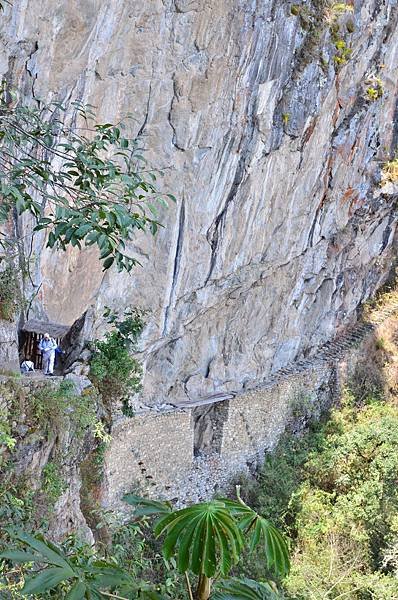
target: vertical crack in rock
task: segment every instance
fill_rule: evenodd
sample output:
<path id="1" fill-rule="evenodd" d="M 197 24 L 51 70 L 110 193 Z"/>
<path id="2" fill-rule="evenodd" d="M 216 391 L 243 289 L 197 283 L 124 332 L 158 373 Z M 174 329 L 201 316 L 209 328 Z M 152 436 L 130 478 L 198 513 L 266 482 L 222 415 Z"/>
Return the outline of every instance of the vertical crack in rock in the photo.
<path id="1" fill-rule="evenodd" d="M 326 179 L 324 191 L 320 202 L 316 210 L 309 232 L 307 244 L 307 248 L 314 247 L 314 235 L 316 226 L 320 218 L 324 204 L 327 198 L 328 194 L 332 189 L 332 183 L 333 177 L 332 172 L 333 158 L 332 154 L 328 159 L 328 163 L 326 168 L 325 179 Z"/>
<path id="2" fill-rule="evenodd" d="M 393 127 L 390 146 L 390 158 L 394 158 L 398 145 L 398 97 L 397 97 L 394 111 L 393 120 Z"/>
<path id="3" fill-rule="evenodd" d="M 229 205 L 233 202 L 242 182 L 247 163 L 249 162 L 249 155 L 248 155 L 251 139 L 247 138 L 242 138 L 241 143 L 244 142 L 244 148 L 242 148 L 241 154 L 235 173 L 234 179 L 228 195 L 226 199 L 225 204 L 222 210 L 217 216 L 214 222 L 207 232 L 207 239 L 211 247 L 211 254 L 209 271 L 205 281 L 205 285 L 207 284 L 213 272 L 217 257 L 217 250 L 220 239 L 222 235 L 222 230 L 226 217 Z M 250 128 L 251 137 L 253 136 L 254 128 L 254 124 Z"/>
<path id="4" fill-rule="evenodd" d="M 146 109 L 143 122 L 140 128 L 137 133 L 137 138 L 138 138 L 143 134 L 148 121 L 151 97 L 152 89 L 152 84 L 150 80 L 149 87 L 148 96 L 146 105 Z"/>
<path id="5" fill-rule="evenodd" d="M 185 206 L 184 197 L 182 197 L 180 207 L 178 223 L 178 227 L 174 257 L 173 266 L 173 270 L 171 282 L 168 302 L 165 308 L 164 314 L 163 335 L 167 335 L 168 331 L 168 327 L 169 313 L 170 309 L 174 303 L 176 286 L 180 265 L 183 245 L 185 218 Z"/>
<path id="6" fill-rule="evenodd" d="M 30 62 L 34 54 L 38 51 L 39 47 L 39 45 L 37 39 L 34 43 L 34 46 L 31 53 L 28 56 L 25 63 L 25 69 L 32 81 L 31 85 L 31 89 L 32 97 L 36 102 L 39 106 L 40 104 L 40 100 L 36 97 L 35 92 L 35 83 L 37 79 L 37 73 L 34 75 L 29 66 L 29 62 Z"/>
<path id="7" fill-rule="evenodd" d="M 176 84 L 174 75 L 172 79 L 173 87 L 173 93 L 169 109 L 167 115 L 167 121 L 172 131 L 172 136 L 171 141 L 174 147 L 178 150 L 184 152 L 185 148 L 179 145 L 177 137 L 177 131 L 175 126 L 173 122 L 173 117 L 172 115 L 174 103 L 177 98 L 177 93 Z"/>
<path id="8" fill-rule="evenodd" d="M 263 48 L 263 40 L 261 34 L 261 28 L 262 22 L 260 18 L 259 23 L 255 36 L 255 41 L 252 55 L 253 59 L 251 72 L 248 78 L 248 89 L 251 90 L 249 96 L 244 120 L 246 124 L 238 146 L 239 159 L 235 171 L 234 177 L 223 207 L 216 217 L 206 234 L 207 240 L 210 245 L 211 249 L 210 263 L 208 273 L 205 280 L 205 285 L 209 282 L 214 270 L 217 258 L 218 247 L 222 237 L 222 232 L 229 208 L 234 201 L 236 197 L 244 178 L 245 173 L 251 161 L 253 149 L 256 141 L 256 112 L 258 96 L 258 91 L 261 80 L 263 60 L 262 52 Z M 253 28 L 258 24 L 255 21 Z"/>
<path id="9" fill-rule="evenodd" d="M 383 253 L 387 246 L 389 241 L 392 230 L 392 224 L 394 220 L 396 217 L 395 211 L 389 215 L 387 224 L 383 232 L 382 242 L 380 247 L 379 256 Z"/>

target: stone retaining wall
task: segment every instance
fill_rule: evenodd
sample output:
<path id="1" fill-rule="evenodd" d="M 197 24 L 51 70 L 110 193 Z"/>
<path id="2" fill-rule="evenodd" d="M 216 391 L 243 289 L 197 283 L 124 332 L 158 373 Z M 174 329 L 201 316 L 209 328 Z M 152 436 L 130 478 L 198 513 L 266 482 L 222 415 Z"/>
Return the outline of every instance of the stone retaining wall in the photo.
<path id="1" fill-rule="evenodd" d="M 153 497 L 161 496 L 172 497 L 176 490 L 184 486 L 184 480 L 192 468 L 193 456 L 193 430 L 190 411 L 178 411 L 156 414 L 152 413 L 140 415 L 118 423 L 112 432 L 112 441 L 106 457 L 104 505 L 113 506 L 125 492 L 140 490 Z"/>
<path id="2" fill-rule="evenodd" d="M 204 408 L 202 419 L 198 417 L 198 407 L 162 413 L 147 413 L 122 421 L 112 431 L 112 441 L 106 455 L 105 468 L 106 475 L 104 503 L 106 507 L 122 506 L 120 500 L 123 494 L 134 490 L 151 497 L 178 498 L 183 501 L 204 499 L 214 494 L 216 490 L 225 486 L 238 473 L 246 472 L 256 466 L 266 450 L 274 447 L 287 424 L 306 411 L 317 412 L 331 402 L 336 393 L 336 366 L 331 364 L 296 374 L 268 389 L 258 389 Z"/>
<path id="3" fill-rule="evenodd" d="M 385 323 L 398 309 L 398 304 L 394 302 L 373 314 L 372 318 L 362 323 L 319 350 L 314 357 L 291 365 L 254 389 L 225 400 L 161 412 L 149 411 L 118 423 L 112 433 L 112 441 L 105 457 L 106 491 L 103 501 L 106 507 L 122 507 L 121 498 L 124 493 L 134 490 L 152 497 L 179 498 L 180 502 L 195 501 L 210 497 L 219 489 L 226 486 L 236 474 L 252 470 L 261 460 L 265 451 L 273 448 L 288 424 L 302 428 L 309 415 L 317 415 L 336 400 L 366 348 L 375 336 L 378 323 Z"/>

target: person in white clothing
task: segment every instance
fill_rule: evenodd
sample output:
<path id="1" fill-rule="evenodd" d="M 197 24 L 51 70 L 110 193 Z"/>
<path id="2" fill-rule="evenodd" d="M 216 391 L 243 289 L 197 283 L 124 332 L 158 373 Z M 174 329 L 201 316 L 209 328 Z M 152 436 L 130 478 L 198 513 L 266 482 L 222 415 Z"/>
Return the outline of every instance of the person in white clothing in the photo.
<path id="1" fill-rule="evenodd" d="M 55 351 L 57 347 L 57 344 L 54 339 L 50 337 L 49 333 L 45 333 L 39 344 L 39 349 L 43 354 L 43 370 L 45 375 L 53 376 L 55 356 Z"/>
<path id="2" fill-rule="evenodd" d="M 30 357 L 28 357 L 22 362 L 20 367 L 21 373 L 35 372 L 34 371 L 34 365 L 33 361 L 30 360 Z"/>

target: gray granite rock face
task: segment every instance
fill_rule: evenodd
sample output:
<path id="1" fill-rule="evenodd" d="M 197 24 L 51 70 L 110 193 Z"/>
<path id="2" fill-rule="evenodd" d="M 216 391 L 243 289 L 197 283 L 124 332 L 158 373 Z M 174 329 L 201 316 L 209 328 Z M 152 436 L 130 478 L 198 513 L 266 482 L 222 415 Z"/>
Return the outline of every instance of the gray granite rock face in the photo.
<path id="1" fill-rule="evenodd" d="M 143 337 L 141 357 L 145 367 L 143 399 L 147 404 L 187 401 L 240 390 L 298 358 L 316 353 L 318 347 L 355 319 L 357 309 L 387 277 L 393 261 L 396 224 L 396 191 L 390 186 L 380 187 L 380 165 L 394 155 L 397 138 L 396 124 L 398 44 L 396 3 L 392 1 L 360 0 L 341 14 L 321 1 L 303 3 L 298 12 L 282 0 L 143 0 L 139 2 L 128 0 L 26 0 L 6 9 L 2 22 L 0 68 L 29 101 L 60 99 L 69 107 L 68 118 L 73 118 L 72 100 L 77 99 L 97 105 L 99 120 L 114 120 L 132 112 L 134 133 L 144 134 L 150 162 L 165 169 L 164 187 L 175 194 L 179 201 L 161 216 L 166 226 L 154 240 L 143 236 L 132 247 L 143 265 L 131 277 L 114 272 L 103 275 L 94 252 L 58 254 L 44 249 L 40 238 L 34 243 L 35 285 L 42 285 L 31 310 L 58 322 L 71 323 L 93 304 L 96 316 L 91 335 L 103 332 L 102 306 L 122 307 L 132 303 L 152 310 Z M 367 91 L 376 76 L 382 79 L 384 94 L 372 102 Z"/>
<path id="2" fill-rule="evenodd" d="M 15 323 L 7 321 L 0 320 L 0 368 L 4 370 L 10 370 L 19 372 L 18 342 Z"/>

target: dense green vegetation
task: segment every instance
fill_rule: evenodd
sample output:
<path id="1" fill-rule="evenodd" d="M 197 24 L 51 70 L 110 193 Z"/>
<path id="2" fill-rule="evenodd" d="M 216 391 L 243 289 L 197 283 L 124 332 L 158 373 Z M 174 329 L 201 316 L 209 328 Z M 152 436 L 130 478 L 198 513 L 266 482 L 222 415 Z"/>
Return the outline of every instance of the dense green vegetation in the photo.
<path id="1" fill-rule="evenodd" d="M 392 402 L 386 402 L 380 397 L 368 397 L 360 400 L 347 390 L 342 404 L 322 424 L 313 424 L 310 431 L 299 437 L 286 435 L 274 453 L 268 456 L 256 482 L 246 489 L 246 495 L 256 508 L 270 515 L 291 540 L 292 558 L 292 570 L 284 585 L 286 597 L 294 600 L 347 598 L 353 600 L 392 600 L 398 597 L 398 406 Z M 253 559 L 245 563 L 245 572 L 255 578 L 262 572 L 262 566 Z"/>
<path id="2" fill-rule="evenodd" d="M 397 486 L 398 466 L 398 409 L 378 402 L 358 409 L 354 405 L 346 407 L 334 415 L 326 433 L 325 441 L 318 455 L 310 457 L 305 466 L 307 476 L 292 499 L 292 507 L 296 506 L 297 548 L 293 572 L 286 587 L 295 597 L 304 598 L 311 592 L 334 598 L 342 595 L 363 598 L 392 599 L 398 592 L 398 582 L 394 573 L 395 566 L 387 558 L 398 543 L 398 490 Z"/>
<path id="3" fill-rule="evenodd" d="M 275 600 L 280 597 L 270 583 L 236 578 L 228 579 L 232 567 L 238 563 L 245 545 L 251 552 L 258 547 L 264 555 L 264 563 L 270 571 L 281 577 L 289 572 L 289 561 L 286 543 L 276 528 L 266 519 L 247 506 L 238 495 L 237 501 L 226 499 L 201 503 L 179 510 L 174 510 L 170 503 L 150 501 L 129 494 L 124 500 L 135 507 L 136 527 L 135 531 L 143 534 L 142 526 L 149 523 L 157 539 L 162 538 L 160 543 L 163 566 L 171 576 L 160 582 L 146 582 L 143 578 L 142 564 L 138 560 L 137 554 L 129 554 L 132 570 L 120 565 L 114 555 L 100 557 L 86 545 L 58 546 L 38 535 L 33 536 L 18 529 L 9 533 L 14 549 L 6 549 L 0 556 L 5 565 L 2 588 L 7 597 L 65 598 L 65 600 L 100 600 L 105 597 L 114 597 L 129 600 L 140 598 L 158 600 L 181 597 L 177 586 L 177 572 L 185 585 L 185 592 L 191 600 L 238 600 L 245 597 L 257 600 Z M 25 565 L 21 570 L 13 570 L 6 566 L 10 565 Z M 157 574 L 152 572 L 151 579 Z"/>

